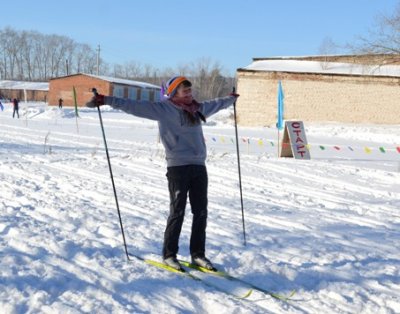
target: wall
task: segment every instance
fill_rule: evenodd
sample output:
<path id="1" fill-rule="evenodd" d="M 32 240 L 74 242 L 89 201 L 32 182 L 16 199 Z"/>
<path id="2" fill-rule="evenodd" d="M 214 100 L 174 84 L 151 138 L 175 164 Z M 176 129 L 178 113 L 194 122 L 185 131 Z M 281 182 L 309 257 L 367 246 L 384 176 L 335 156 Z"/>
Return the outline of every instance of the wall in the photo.
<path id="1" fill-rule="evenodd" d="M 77 95 L 77 100 L 78 106 L 83 106 L 93 97 L 92 88 L 96 88 L 99 93 L 108 95 L 112 92 L 110 83 L 99 79 L 84 75 L 80 74 L 50 80 L 48 100 L 48 104 L 51 105 L 58 106 L 58 101 L 60 97 L 64 100 L 63 105 L 66 106 L 75 106 L 73 95 L 73 87 L 74 85 Z"/>
<path id="2" fill-rule="evenodd" d="M 82 74 L 76 74 L 78 75 L 73 75 L 50 80 L 48 100 L 48 105 L 58 106 L 58 99 L 62 97 L 64 106 L 74 106 L 73 90 L 73 86 L 75 86 L 78 106 L 84 106 L 93 96 L 92 89 L 93 87 L 97 89 L 98 93 L 113 96 L 113 86 L 120 88 L 122 92 L 120 96 L 121 97 L 129 98 L 129 85 L 114 83 L 101 79 Z M 155 99 L 156 94 L 160 94 L 158 90 L 150 90 L 149 99 L 151 101 Z M 141 99 L 141 87 L 137 87 L 137 99 Z"/>
<path id="3" fill-rule="evenodd" d="M 21 101 L 25 101 L 25 94 L 24 90 L 20 89 L 0 89 L 0 98 L 11 99 L 16 98 L 20 100 Z M 26 90 L 26 97 L 27 101 L 40 101 L 45 102 L 47 101 L 48 91 L 36 90 Z"/>
<path id="4" fill-rule="evenodd" d="M 277 99 L 278 81 L 281 80 L 285 96 L 284 102 L 285 108 L 284 119 L 289 120 L 299 120 L 313 122 L 322 122 L 326 121 L 351 123 L 400 124 L 400 83 L 399 78 L 328 75 L 296 73 L 266 72 L 245 71 L 238 70 L 238 92 L 241 96 L 237 102 L 238 124 L 245 126 L 275 126 L 277 117 Z"/>

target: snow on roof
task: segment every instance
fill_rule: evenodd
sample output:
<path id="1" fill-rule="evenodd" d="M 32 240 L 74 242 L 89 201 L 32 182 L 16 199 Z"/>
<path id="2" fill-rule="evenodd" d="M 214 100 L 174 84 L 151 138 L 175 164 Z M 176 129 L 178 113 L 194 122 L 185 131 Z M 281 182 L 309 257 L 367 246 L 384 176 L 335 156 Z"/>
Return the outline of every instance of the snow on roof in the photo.
<path id="1" fill-rule="evenodd" d="M 271 72 L 285 72 L 308 73 L 331 74 L 354 75 L 379 76 L 385 76 L 400 77 L 400 66 L 396 65 L 366 65 L 346 63 L 315 61 L 287 60 L 258 60 L 253 62 L 249 65 L 238 70 L 262 71 Z"/>
<path id="2" fill-rule="evenodd" d="M 155 85 L 148 83 L 137 81 L 125 79 L 116 78 L 112 77 L 96 75 L 88 74 L 83 74 L 85 75 L 103 80 L 110 82 L 115 83 L 130 85 L 131 85 L 143 88 L 157 89 L 161 89 L 160 86 Z"/>
<path id="3" fill-rule="evenodd" d="M 49 89 L 49 83 L 47 82 L 36 82 L 16 81 L 4 80 L 0 80 L 0 89 L 4 89 L 25 90 L 35 90 L 48 91 Z"/>

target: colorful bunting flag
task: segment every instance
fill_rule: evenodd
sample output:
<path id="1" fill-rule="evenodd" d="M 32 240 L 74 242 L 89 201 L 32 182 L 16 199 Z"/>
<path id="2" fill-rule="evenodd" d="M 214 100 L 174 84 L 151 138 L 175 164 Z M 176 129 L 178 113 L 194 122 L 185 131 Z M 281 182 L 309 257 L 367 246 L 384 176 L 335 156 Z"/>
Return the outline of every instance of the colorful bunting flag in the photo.
<path id="1" fill-rule="evenodd" d="M 264 141 L 268 141 L 273 148 L 275 145 L 274 141 L 266 139 L 261 138 L 255 139 L 257 138 L 242 137 L 241 139 L 243 143 L 247 143 L 248 147 L 252 144 L 250 140 L 254 140 L 253 145 L 257 145 L 261 147 L 268 144 Z M 217 137 L 214 136 L 210 138 L 213 142 L 225 144 L 231 142 L 232 144 L 236 144 L 234 138 L 230 137 L 221 136 Z M 388 153 L 388 148 L 382 146 L 376 147 L 363 147 L 362 150 L 367 154 L 371 154 L 374 150 L 378 151 L 382 153 Z M 320 150 L 325 150 L 330 147 L 331 147 L 335 150 L 339 151 L 343 150 L 343 147 L 336 145 L 331 146 L 331 145 L 326 146 L 317 144 L 316 143 L 315 147 L 319 147 Z M 291 143 L 282 143 L 282 148 L 286 148 L 290 147 Z M 302 146 L 311 151 L 313 145 L 309 144 Z M 350 151 L 354 152 L 355 150 L 352 146 L 346 146 Z M 400 154 L 400 146 L 394 148 Z M 390 148 L 389 151 L 393 151 L 393 148 Z M 205 137 L 205 142 L 208 139 Z"/>

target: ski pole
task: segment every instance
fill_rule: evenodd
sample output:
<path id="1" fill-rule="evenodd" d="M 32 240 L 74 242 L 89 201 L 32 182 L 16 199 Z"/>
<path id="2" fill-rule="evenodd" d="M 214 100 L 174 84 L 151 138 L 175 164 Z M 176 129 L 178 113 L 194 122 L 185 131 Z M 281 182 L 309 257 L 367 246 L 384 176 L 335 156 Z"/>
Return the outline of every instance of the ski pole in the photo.
<path id="1" fill-rule="evenodd" d="M 242 220 L 243 232 L 244 244 L 246 247 L 246 234 L 245 229 L 244 210 L 243 203 L 241 175 L 240 158 L 239 146 L 238 135 L 237 123 L 236 104 L 236 99 L 233 105 L 234 111 L 234 122 L 235 126 L 236 144 L 237 158 L 238 170 L 239 182 L 240 196 L 241 204 Z M 235 87 L 233 87 L 233 89 L 232 93 L 235 94 Z"/>
<path id="2" fill-rule="evenodd" d="M 129 257 L 126 240 L 123 225 L 117 196 L 112 169 L 108 150 L 106 138 L 103 124 L 102 117 L 99 104 L 97 106 L 100 123 L 102 131 L 103 139 L 107 158 L 110 175 L 115 199 L 117 211 L 118 213 L 121 231 L 125 250 L 126 256 L 128 261 L 130 260 Z M 95 96 L 99 95 L 98 94 L 96 88 L 92 88 L 92 91 Z"/>

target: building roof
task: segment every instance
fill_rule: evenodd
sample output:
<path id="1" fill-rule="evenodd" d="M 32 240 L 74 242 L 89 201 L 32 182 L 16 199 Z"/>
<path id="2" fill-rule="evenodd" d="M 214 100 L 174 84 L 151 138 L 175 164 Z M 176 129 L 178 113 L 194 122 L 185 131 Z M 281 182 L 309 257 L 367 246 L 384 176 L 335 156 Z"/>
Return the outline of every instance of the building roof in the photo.
<path id="1" fill-rule="evenodd" d="M 66 76 L 53 78 L 50 80 L 62 79 L 66 77 L 70 77 L 79 75 L 83 75 L 87 76 L 112 83 L 121 84 L 138 87 L 145 89 L 156 89 L 160 90 L 162 88 L 159 86 L 144 82 L 132 80 L 118 78 L 106 76 L 96 75 L 84 73 L 76 73 L 78 74 L 74 74 Z"/>
<path id="2" fill-rule="evenodd" d="M 49 89 L 49 83 L 47 82 L 36 82 L 16 81 L 4 80 L 0 80 L 0 89 L 4 89 L 23 90 L 33 90 L 48 91 Z"/>
<path id="3" fill-rule="evenodd" d="M 112 77 L 95 75 L 89 74 L 83 74 L 89 76 L 103 80 L 114 83 L 121 84 L 136 86 L 143 88 L 160 89 L 161 89 L 160 86 L 155 85 L 148 83 L 132 80 L 117 78 Z"/>
<path id="4" fill-rule="evenodd" d="M 400 65 L 371 65 L 348 63 L 317 61 L 291 60 L 285 59 L 272 59 L 270 60 L 256 60 L 246 67 L 238 69 L 240 71 L 253 71 L 276 72 L 312 73 L 323 74 L 355 75 L 362 76 L 381 76 L 400 77 Z"/>

